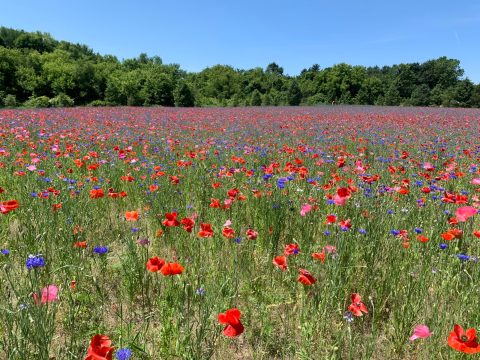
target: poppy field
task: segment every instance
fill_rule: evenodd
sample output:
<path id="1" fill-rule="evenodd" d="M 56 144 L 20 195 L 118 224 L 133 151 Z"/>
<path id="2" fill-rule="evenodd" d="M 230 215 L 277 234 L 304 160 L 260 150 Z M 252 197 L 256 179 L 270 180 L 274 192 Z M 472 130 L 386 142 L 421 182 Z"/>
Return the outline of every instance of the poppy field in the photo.
<path id="1" fill-rule="evenodd" d="M 480 329 L 480 212 L 480 110 L 333 106 L 313 108 L 87 108 L 0 110 L 0 359 L 465 359 L 480 351 L 476 329 Z"/>

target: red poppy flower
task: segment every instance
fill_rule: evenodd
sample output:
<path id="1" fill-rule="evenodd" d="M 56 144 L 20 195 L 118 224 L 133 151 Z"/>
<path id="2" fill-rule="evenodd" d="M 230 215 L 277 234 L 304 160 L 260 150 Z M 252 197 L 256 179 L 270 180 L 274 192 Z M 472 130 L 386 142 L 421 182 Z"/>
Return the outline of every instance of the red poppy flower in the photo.
<path id="1" fill-rule="evenodd" d="M 165 214 L 166 220 L 165 219 L 162 223 L 164 226 L 171 227 L 180 225 L 180 222 L 176 219 L 177 217 L 177 213 L 175 212 L 171 212 L 173 213 L 169 213 Z"/>
<path id="2" fill-rule="evenodd" d="M 480 231 L 474 231 L 473 234 L 475 237 L 480 238 Z"/>
<path id="3" fill-rule="evenodd" d="M 297 244 L 291 243 L 293 244 L 289 244 L 285 245 L 284 254 L 284 255 L 288 256 L 292 255 L 296 255 L 299 254 L 300 250 Z"/>
<path id="4" fill-rule="evenodd" d="M 316 279 L 312 276 L 310 272 L 304 269 L 299 269 L 300 274 L 297 280 L 303 284 L 309 286 L 307 285 L 312 285 L 316 283 Z"/>
<path id="5" fill-rule="evenodd" d="M 258 235 L 258 232 L 252 229 L 248 229 L 246 233 L 248 239 L 251 240 L 256 240 Z"/>
<path id="6" fill-rule="evenodd" d="M 76 248 L 86 248 L 87 246 L 87 242 L 85 241 L 77 241 L 79 242 L 75 242 L 73 246 Z"/>
<path id="7" fill-rule="evenodd" d="M 424 243 L 428 242 L 429 239 L 426 237 L 421 235 L 417 235 L 417 239 L 421 242 Z"/>
<path id="8" fill-rule="evenodd" d="M 103 189 L 93 189 L 91 190 L 90 191 L 90 198 L 94 199 L 98 198 L 102 198 L 104 197 L 104 193 Z"/>
<path id="9" fill-rule="evenodd" d="M 323 252 L 317 253 L 312 253 L 312 257 L 313 259 L 320 260 L 323 264 L 325 261 L 325 252 L 321 251 Z"/>
<path id="10" fill-rule="evenodd" d="M 201 223 L 200 226 L 201 226 L 201 230 L 198 234 L 198 236 L 205 238 L 210 237 L 212 237 L 214 233 L 211 227 L 211 224 L 207 223 Z"/>
<path id="11" fill-rule="evenodd" d="M 363 316 L 362 312 L 364 313 L 368 313 L 368 310 L 361 300 L 361 299 L 360 295 L 356 293 L 352 293 L 351 297 L 352 303 L 348 308 L 349 311 L 353 313 L 353 315 L 358 316 Z"/>
<path id="12" fill-rule="evenodd" d="M 137 221 L 139 217 L 139 215 L 137 211 L 129 211 L 125 212 L 125 219 L 128 221 Z"/>
<path id="13" fill-rule="evenodd" d="M 151 272 L 157 272 L 161 270 L 164 266 L 165 264 L 165 260 L 161 259 L 156 256 L 149 259 L 146 264 L 147 270 Z"/>
<path id="14" fill-rule="evenodd" d="M 460 325 L 454 324 L 454 331 L 449 334 L 448 341 L 448 345 L 455 350 L 469 354 L 474 354 L 480 352 L 480 346 L 478 343 L 478 339 L 476 335 L 476 331 L 473 327 L 465 331 Z"/>
<path id="15" fill-rule="evenodd" d="M 218 316 L 218 321 L 222 324 L 228 325 L 224 329 L 224 335 L 230 337 L 234 337 L 238 336 L 243 333 L 244 327 L 240 320 L 241 314 L 239 310 L 235 308 L 233 308 L 226 311 L 226 313 L 220 313 Z"/>
<path id="16" fill-rule="evenodd" d="M 209 206 L 212 208 L 220 208 L 220 203 L 219 199 L 217 199 L 211 198 L 211 202 Z"/>
<path id="17" fill-rule="evenodd" d="M 328 215 L 326 218 L 326 224 L 331 224 L 336 222 L 337 221 L 337 217 L 334 215 Z"/>
<path id="18" fill-rule="evenodd" d="M 108 336 L 99 334 L 92 337 L 90 345 L 87 351 L 87 356 L 84 360 L 112 360 L 113 353 L 114 351 L 114 347 L 111 347 L 111 342 Z"/>
<path id="19" fill-rule="evenodd" d="M 224 227 L 222 230 L 222 234 L 227 238 L 233 238 L 234 236 L 234 232 L 233 228 L 229 227 Z"/>
<path id="20" fill-rule="evenodd" d="M 274 258 L 272 262 L 273 262 L 273 264 L 280 268 L 282 270 L 287 270 L 287 260 L 286 256 L 278 256 Z"/>
<path id="21" fill-rule="evenodd" d="M 18 208 L 19 206 L 19 204 L 17 200 L 11 200 L 4 202 L 0 202 L 0 211 L 2 214 L 6 214 Z"/>
<path id="22" fill-rule="evenodd" d="M 169 276 L 182 274 L 184 270 L 183 266 L 178 263 L 166 263 L 166 264 L 162 266 L 160 271 L 161 271 L 164 276 Z"/>
<path id="23" fill-rule="evenodd" d="M 182 223 L 184 229 L 188 232 L 191 233 L 195 222 L 192 218 L 188 218 L 186 217 L 181 220 L 181 224 Z"/>

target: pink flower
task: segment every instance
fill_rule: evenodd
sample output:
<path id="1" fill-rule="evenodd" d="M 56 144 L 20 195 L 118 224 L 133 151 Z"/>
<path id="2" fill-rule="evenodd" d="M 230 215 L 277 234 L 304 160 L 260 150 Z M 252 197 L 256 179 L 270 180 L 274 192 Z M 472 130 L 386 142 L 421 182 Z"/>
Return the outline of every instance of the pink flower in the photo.
<path id="1" fill-rule="evenodd" d="M 466 207 L 461 207 L 456 210 L 456 217 L 458 221 L 463 222 L 464 222 L 469 218 L 473 216 L 477 213 L 477 209 L 471 206 L 464 206 Z"/>
<path id="2" fill-rule="evenodd" d="M 27 167 L 27 170 L 31 171 L 35 171 L 37 169 L 35 165 L 31 165 Z"/>
<path id="3" fill-rule="evenodd" d="M 303 204 L 301 208 L 300 214 L 301 216 L 305 216 L 306 214 L 307 213 L 311 211 L 312 209 L 312 205 L 308 204 Z"/>
<path id="4" fill-rule="evenodd" d="M 425 162 L 423 166 L 424 169 L 428 171 L 433 171 L 435 169 L 433 165 L 431 163 L 427 162 Z"/>
<path id="5" fill-rule="evenodd" d="M 416 326 L 412 335 L 409 339 L 411 341 L 413 341 L 419 338 L 427 338 L 431 336 L 432 334 L 429 329 L 428 326 L 421 324 L 420 324 Z"/>
<path id="6" fill-rule="evenodd" d="M 42 295 L 41 304 L 49 303 L 51 302 L 58 301 L 58 287 L 54 285 L 48 285 L 48 286 L 42 289 Z M 36 293 L 33 294 L 34 300 L 34 301 L 37 305 L 38 302 Z"/>
<path id="7" fill-rule="evenodd" d="M 472 179 L 471 183 L 474 185 L 480 185 L 480 178 L 474 178 L 476 179 Z"/>

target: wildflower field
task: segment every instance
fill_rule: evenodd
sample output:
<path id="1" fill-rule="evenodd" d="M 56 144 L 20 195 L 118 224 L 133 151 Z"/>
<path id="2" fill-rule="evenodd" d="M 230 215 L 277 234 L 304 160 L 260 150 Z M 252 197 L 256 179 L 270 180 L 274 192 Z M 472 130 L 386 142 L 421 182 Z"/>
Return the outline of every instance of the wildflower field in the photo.
<path id="1" fill-rule="evenodd" d="M 480 241 L 480 110 L 455 109 L 339 107 L 309 108 L 241 108 L 219 109 L 127 108 L 84 108 L 0 111 L 0 359 L 446 359 L 475 358 L 480 349 L 475 329 L 480 329 L 479 245 Z"/>

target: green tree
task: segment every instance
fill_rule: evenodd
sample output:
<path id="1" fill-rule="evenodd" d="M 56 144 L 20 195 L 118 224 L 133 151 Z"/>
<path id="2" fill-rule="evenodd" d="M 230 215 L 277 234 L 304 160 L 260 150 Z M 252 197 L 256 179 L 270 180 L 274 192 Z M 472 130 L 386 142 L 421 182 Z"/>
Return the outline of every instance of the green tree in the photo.
<path id="1" fill-rule="evenodd" d="M 174 98 L 175 106 L 180 107 L 193 107 L 195 104 L 195 99 L 194 95 L 192 91 L 186 82 L 182 80 L 180 80 L 177 84 L 174 91 Z"/>
<path id="2" fill-rule="evenodd" d="M 262 99 L 261 94 L 256 88 L 251 95 L 250 104 L 252 106 L 261 106 L 262 102 Z"/>
<path id="3" fill-rule="evenodd" d="M 302 98 L 302 94 L 300 88 L 295 80 L 293 80 L 290 84 L 290 85 L 288 89 L 287 98 L 288 104 L 292 106 L 296 106 L 300 105 Z"/>

